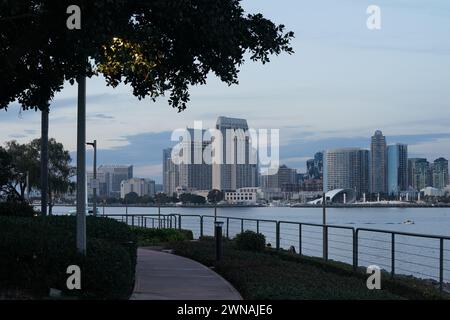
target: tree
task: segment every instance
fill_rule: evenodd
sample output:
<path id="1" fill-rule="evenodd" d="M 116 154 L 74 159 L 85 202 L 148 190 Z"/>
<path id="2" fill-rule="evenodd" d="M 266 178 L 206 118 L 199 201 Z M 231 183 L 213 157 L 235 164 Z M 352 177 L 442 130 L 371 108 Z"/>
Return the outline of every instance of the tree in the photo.
<path id="1" fill-rule="evenodd" d="M 19 198 L 24 200 L 24 193 L 27 188 L 40 188 L 40 184 L 41 178 L 39 169 L 41 160 L 40 156 L 41 144 L 41 139 L 36 139 L 27 144 L 20 144 L 15 141 L 6 142 L 6 149 L 14 164 L 13 173 L 15 184 L 14 189 L 17 185 L 20 191 Z M 48 141 L 50 159 L 48 169 L 49 183 L 47 191 L 41 189 L 41 192 L 47 192 L 49 201 L 49 214 L 52 214 L 53 202 L 55 195 L 69 191 L 75 184 L 70 180 L 74 175 L 74 169 L 71 165 L 71 158 L 69 152 L 65 150 L 63 145 L 52 138 Z"/>
<path id="2" fill-rule="evenodd" d="M 216 189 L 214 189 L 209 192 L 207 197 L 209 202 L 214 204 L 214 216 L 215 222 L 217 219 L 217 203 L 218 203 L 224 199 L 224 192 L 220 190 Z"/>
<path id="3" fill-rule="evenodd" d="M 24 109 L 47 109 L 55 93 L 61 90 L 65 80 L 73 83 L 81 76 L 104 75 L 108 85 L 115 86 L 122 82 L 132 85 L 134 95 L 140 99 L 146 97 L 154 99 L 169 92 L 169 104 L 181 110 L 185 109 L 189 98 L 189 86 L 205 84 L 208 74 L 213 73 L 229 85 L 237 83 L 238 67 L 245 61 L 244 56 L 247 52 L 251 61 L 269 62 L 269 55 L 294 52 L 289 44 L 293 36 L 293 32 L 285 32 L 284 25 L 277 25 L 259 14 L 245 14 L 238 0 L 194 0 L 190 1 L 168 0 L 140 1 L 130 0 L 103 1 L 99 0 L 81 1 L 20 0 L 0 2 L 0 71 L 2 75 L 0 101 L 0 108 L 6 108 L 9 103 L 17 100 Z M 75 3 L 80 6 L 82 14 L 82 26 L 80 30 L 70 30 L 66 27 L 67 7 Z"/>
<path id="4" fill-rule="evenodd" d="M 127 204 L 134 204 L 138 203 L 139 199 L 139 195 L 138 194 L 134 192 L 129 192 L 131 193 L 126 194 L 124 200 L 126 205 Z"/>
<path id="5" fill-rule="evenodd" d="M 224 198 L 224 192 L 221 191 L 216 189 L 212 189 L 214 190 L 209 191 L 207 198 L 208 198 L 208 202 L 215 204 L 216 204 L 223 200 Z"/>
<path id="6" fill-rule="evenodd" d="M 12 198 L 17 199 L 19 195 L 15 187 L 14 182 L 16 180 L 15 173 L 15 169 L 13 163 L 12 158 L 6 150 L 0 147 L 0 199 L 5 198 L 11 200 Z"/>
<path id="7" fill-rule="evenodd" d="M 48 195 L 48 212 L 51 216 L 55 196 L 73 189 L 75 187 L 75 183 L 71 179 L 75 174 L 75 170 L 71 165 L 71 159 L 69 151 L 65 150 L 63 145 L 52 138 L 48 140 L 48 156 L 49 160 L 48 165 L 48 187 L 47 191 Z M 41 149 L 41 139 L 35 139 L 29 144 L 36 154 Z M 39 158 L 37 162 L 39 164 L 42 160 Z M 40 176 L 38 184 L 40 185 L 41 177 Z M 45 192 L 45 189 L 40 191 Z"/>
<path id="8" fill-rule="evenodd" d="M 193 0 L 189 1 L 171 0 L 80 0 L 76 1 L 68 0 L 19 0 L 0 2 L 0 89 L 0 108 L 7 108 L 11 102 L 18 101 L 23 109 L 47 110 L 54 95 L 62 89 L 65 81 L 78 82 L 79 88 L 77 170 L 77 178 L 84 182 L 85 128 L 85 78 L 103 73 L 108 85 L 115 87 L 123 82 L 133 87 L 133 94 L 140 99 L 147 97 L 154 99 L 169 92 L 169 104 L 180 111 L 185 109 L 189 98 L 189 86 L 206 84 L 206 77 L 212 72 L 228 85 L 237 83 L 238 68 L 244 61 L 244 55 L 248 52 L 252 61 L 269 62 L 269 55 L 284 53 L 293 53 L 290 42 L 293 36 L 292 32 L 285 33 L 283 25 L 276 25 L 259 14 L 245 14 L 238 0 Z M 81 30 L 71 30 L 66 27 L 66 9 L 73 4 L 79 5 L 83 16 Z M 79 217 L 76 224 L 81 230 L 76 234 L 85 235 L 85 219 L 82 198 L 85 191 L 84 183 L 79 183 L 77 192 Z M 84 236 L 77 243 L 81 251 L 85 252 Z"/>
<path id="9" fill-rule="evenodd" d="M 21 144 L 14 140 L 13 140 L 6 143 L 6 150 L 10 156 L 13 160 L 14 166 L 14 170 L 16 171 L 15 178 L 20 194 L 21 201 L 25 200 L 25 192 L 32 187 L 37 187 L 38 185 L 34 182 L 39 180 L 39 164 L 38 160 L 39 156 L 39 150 L 36 150 L 31 147 L 31 144 Z M 27 184 L 29 181 L 30 185 Z"/>
<path id="10" fill-rule="evenodd" d="M 184 204 L 204 204 L 206 203 L 206 199 L 203 197 L 198 195 L 187 193 L 185 193 L 180 195 L 180 201 Z"/>

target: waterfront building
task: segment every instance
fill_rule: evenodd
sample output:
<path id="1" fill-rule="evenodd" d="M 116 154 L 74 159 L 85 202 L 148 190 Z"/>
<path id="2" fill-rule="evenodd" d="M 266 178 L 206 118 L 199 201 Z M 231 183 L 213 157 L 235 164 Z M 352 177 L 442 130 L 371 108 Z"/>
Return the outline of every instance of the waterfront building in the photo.
<path id="1" fill-rule="evenodd" d="M 386 139 L 381 130 L 377 130 L 371 139 L 370 167 L 370 192 L 375 193 L 387 193 L 387 185 L 386 181 L 387 177 L 387 170 L 386 143 Z"/>
<path id="2" fill-rule="evenodd" d="M 121 187 L 120 196 L 123 200 L 127 194 L 132 193 L 136 193 L 140 197 L 146 196 L 155 197 L 155 181 L 149 179 L 137 178 L 133 178 L 131 179 L 123 180 L 121 183 Z"/>
<path id="3" fill-rule="evenodd" d="M 225 191 L 224 194 L 224 201 L 228 203 L 229 204 L 235 204 L 254 205 L 257 203 L 258 197 L 258 193 L 259 195 L 262 191 L 258 188 L 256 187 L 252 187 L 250 188 L 240 188 L 234 191 Z"/>
<path id="4" fill-rule="evenodd" d="M 114 197 L 119 198 L 120 196 L 121 181 L 133 178 L 133 165 L 101 165 L 96 172 L 100 178 L 103 174 L 106 185 L 106 193 L 108 197 Z"/>
<path id="5" fill-rule="evenodd" d="M 249 128 L 246 120 L 242 119 L 223 117 L 218 117 L 216 124 L 216 129 L 222 133 L 222 150 L 215 150 L 217 153 L 217 161 L 212 164 L 212 188 L 220 190 L 234 190 L 246 187 L 258 187 L 258 168 L 257 161 L 252 161 L 255 157 L 253 156 L 255 151 L 251 146 L 249 134 Z M 242 153 L 238 160 L 238 153 Z"/>
<path id="6" fill-rule="evenodd" d="M 387 181 L 388 193 L 391 195 L 398 195 L 402 191 L 406 191 L 408 188 L 408 149 L 407 145 L 403 144 L 396 144 L 394 145 L 389 145 L 387 148 Z"/>
<path id="7" fill-rule="evenodd" d="M 312 180 L 319 180 L 323 178 L 323 152 L 318 152 L 314 155 L 314 159 L 311 159 L 307 160 L 307 179 Z"/>
<path id="8" fill-rule="evenodd" d="M 97 172 L 97 182 L 98 182 L 96 186 L 97 188 L 96 192 L 98 197 L 104 198 L 109 196 L 108 191 L 108 187 L 106 179 L 106 173 L 102 172 Z M 87 172 L 86 174 L 87 188 L 87 193 L 89 198 L 93 197 L 94 181 L 94 176 L 93 172 Z"/>
<path id="9" fill-rule="evenodd" d="M 261 175 L 261 185 L 263 189 L 267 189 L 276 190 L 283 192 L 285 191 L 288 192 L 298 191 L 298 185 L 298 181 L 297 170 L 290 168 L 285 165 L 281 165 L 278 170 L 277 174 L 267 175 Z"/>
<path id="10" fill-rule="evenodd" d="M 192 129 L 187 129 L 191 138 L 190 141 L 183 141 L 182 144 L 183 149 L 190 153 L 186 159 L 187 163 L 178 164 L 179 176 L 179 185 L 175 187 L 180 186 L 189 190 L 212 190 L 212 164 L 205 163 L 203 155 L 205 149 L 210 145 L 211 141 L 205 141 L 201 138 L 201 141 L 197 141 L 193 138 L 197 135 L 203 137 L 206 130 Z"/>
<path id="11" fill-rule="evenodd" d="M 440 158 L 436 159 L 433 164 L 432 173 L 432 186 L 435 188 L 442 190 L 449 184 L 449 167 L 448 160 L 444 158 Z"/>
<path id="12" fill-rule="evenodd" d="M 414 190 L 419 191 L 431 185 L 431 174 L 430 165 L 426 158 L 409 158 L 408 161 L 408 183 L 410 187 Z"/>
<path id="13" fill-rule="evenodd" d="M 326 192 L 337 189 L 351 189 L 355 191 L 356 196 L 361 197 L 369 192 L 369 151 L 367 150 L 356 148 L 340 148 L 338 149 L 327 150 L 324 155 L 324 174 L 323 191 Z"/>
<path id="14" fill-rule="evenodd" d="M 176 188 L 179 186 L 179 170 L 178 165 L 173 163 L 171 154 L 172 152 L 172 148 L 168 148 L 163 150 L 163 190 L 166 195 L 171 196 L 176 192 Z"/>

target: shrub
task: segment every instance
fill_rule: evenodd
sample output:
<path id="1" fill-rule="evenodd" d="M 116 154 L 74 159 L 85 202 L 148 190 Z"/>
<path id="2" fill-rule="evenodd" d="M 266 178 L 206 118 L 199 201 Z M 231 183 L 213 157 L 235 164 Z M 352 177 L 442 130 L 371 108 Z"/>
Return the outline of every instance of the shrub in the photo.
<path id="1" fill-rule="evenodd" d="M 164 243 L 191 240 L 193 239 L 192 231 L 188 230 L 168 229 L 152 229 L 148 228 L 134 227 L 132 229 L 136 237 L 139 246 L 149 246 Z"/>
<path id="2" fill-rule="evenodd" d="M 76 217 L 53 217 L 35 217 L 31 218 L 15 217 L 0 217 L 0 286 L 3 290 L 18 289 L 23 292 L 31 293 L 33 297 L 40 298 L 47 296 L 50 288 L 58 289 L 69 295 L 76 295 L 81 298 L 98 299 L 127 299 L 133 290 L 136 259 L 136 247 L 134 235 L 126 225 L 112 219 L 88 217 L 87 222 L 87 251 L 86 256 L 80 255 L 76 249 Z M 81 291 L 69 291 L 66 286 L 67 275 L 66 270 L 69 265 L 78 265 L 81 269 Z"/>
<path id="3" fill-rule="evenodd" d="M 0 202 L 0 216 L 10 216 L 31 217 L 37 214 L 36 213 L 36 212 L 32 206 L 27 203 L 23 202 Z"/>
<path id="4" fill-rule="evenodd" d="M 260 233 L 256 233 L 252 231 L 248 230 L 246 230 L 246 231 L 235 236 L 235 242 L 238 249 L 242 250 L 253 251 L 263 251 L 265 248 L 266 240 L 264 235 Z"/>

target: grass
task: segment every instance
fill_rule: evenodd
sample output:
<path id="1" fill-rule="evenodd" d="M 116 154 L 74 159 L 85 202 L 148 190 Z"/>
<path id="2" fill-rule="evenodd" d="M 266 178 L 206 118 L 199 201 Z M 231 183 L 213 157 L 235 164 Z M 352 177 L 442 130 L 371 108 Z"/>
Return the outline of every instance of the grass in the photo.
<path id="1" fill-rule="evenodd" d="M 138 227 L 132 227 L 132 230 L 136 237 L 138 246 L 142 247 L 160 245 L 165 243 L 180 242 L 178 241 L 192 240 L 193 236 L 192 231 L 188 230 L 168 229 L 153 229 Z"/>
<path id="2" fill-rule="evenodd" d="M 369 290 L 366 285 L 367 275 L 360 271 L 354 272 L 351 266 L 336 262 L 324 262 L 323 260 L 303 257 L 283 251 L 278 252 L 272 249 L 267 249 L 262 252 L 255 252 L 238 250 L 233 241 L 224 241 L 224 256 L 221 262 L 215 262 L 215 242 L 207 238 L 200 241 L 171 243 L 171 248 L 175 250 L 175 253 L 195 260 L 207 266 L 212 267 L 236 288 L 246 300 L 277 300 L 281 299 L 290 300 L 310 299 L 314 300 L 373 299 L 437 299 L 441 298 L 438 291 L 424 282 L 413 278 L 403 278 L 391 280 L 385 273 L 382 277 L 381 290 Z"/>

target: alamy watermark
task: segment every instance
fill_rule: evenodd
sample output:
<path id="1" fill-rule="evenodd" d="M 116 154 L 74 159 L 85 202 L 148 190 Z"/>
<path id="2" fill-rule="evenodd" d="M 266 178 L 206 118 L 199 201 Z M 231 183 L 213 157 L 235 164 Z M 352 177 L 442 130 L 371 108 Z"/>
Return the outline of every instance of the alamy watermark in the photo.
<path id="1" fill-rule="evenodd" d="M 366 283 L 368 289 L 371 290 L 381 290 L 381 270 L 379 266 L 375 265 L 371 265 L 367 267 L 367 269 L 366 273 L 370 275 Z"/>
<path id="2" fill-rule="evenodd" d="M 67 267 L 66 273 L 70 275 L 67 279 L 66 284 L 67 288 L 70 290 L 81 290 L 81 270 L 79 266 L 77 265 L 71 265 Z"/>
<path id="3" fill-rule="evenodd" d="M 367 8 L 366 12 L 369 16 L 366 22 L 367 28 L 370 30 L 380 30 L 381 28 L 381 9 L 379 6 L 375 5 L 371 5 Z"/>
<path id="4" fill-rule="evenodd" d="M 171 140 L 177 142 L 176 146 L 172 148 L 171 157 L 172 162 L 176 165 L 186 164 L 233 165 L 248 164 L 259 165 L 261 171 L 267 174 L 277 174 L 279 166 L 279 151 L 280 147 L 279 138 L 279 129 L 230 128 L 224 129 L 203 129 L 202 121 L 194 121 L 194 129 L 177 129 L 172 132 Z"/>

